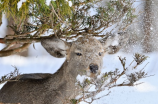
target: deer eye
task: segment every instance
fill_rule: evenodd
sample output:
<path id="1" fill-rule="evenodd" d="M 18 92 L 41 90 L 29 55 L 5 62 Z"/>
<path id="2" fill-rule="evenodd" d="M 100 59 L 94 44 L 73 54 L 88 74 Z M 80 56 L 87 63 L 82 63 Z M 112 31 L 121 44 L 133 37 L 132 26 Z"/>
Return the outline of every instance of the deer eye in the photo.
<path id="1" fill-rule="evenodd" d="M 81 56 L 83 54 L 79 53 L 76 53 L 77 56 Z"/>

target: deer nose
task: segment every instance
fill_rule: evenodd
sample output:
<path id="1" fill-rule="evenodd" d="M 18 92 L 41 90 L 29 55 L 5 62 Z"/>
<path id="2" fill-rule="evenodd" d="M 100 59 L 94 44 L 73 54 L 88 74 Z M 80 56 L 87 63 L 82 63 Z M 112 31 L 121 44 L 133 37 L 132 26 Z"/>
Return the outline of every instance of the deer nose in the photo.
<path id="1" fill-rule="evenodd" d="M 98 67 L 98 65 L 90 64 L 89 66 L 91 73 L 97 73 Z"/>

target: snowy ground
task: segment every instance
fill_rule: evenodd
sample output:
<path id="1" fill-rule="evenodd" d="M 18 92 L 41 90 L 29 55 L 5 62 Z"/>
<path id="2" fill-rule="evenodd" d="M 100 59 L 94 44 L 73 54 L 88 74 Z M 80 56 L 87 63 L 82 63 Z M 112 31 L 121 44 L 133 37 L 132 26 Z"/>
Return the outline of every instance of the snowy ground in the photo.
<path id="1" fill-rule="evenodd" d="M 139 67 L 143 68 L 146 63 L 149 62 L 145 69 L 149 74 L 149 75 L 153 75 L 154 74 L 156 76 L 149 77 L 140 81 L 145 83 L 134 87 L 120 87 L 114 88 L 110 91 L 112 91 L 110 95 L 99 100 L 93 103 L 94 104 L 157 104 L 158 100 L 158 80 L 157 82 L 158 76 L 158 69 L 157 71 L 158 64 L 158 60 L 157 62 L 158 56 L 156 52 L 155 53 L 147 54 L 145 55 L 149 56 L 148 60 L 147 60 Z M 36 51 L 31 45 L 30 49 L 33 51 L 30 52 L 31 56 L 31 57 L 26 58 L 21 56 L 15 56 L 17 55 L 5 57 L 0 58 L 0 76 L 1 76 L 10 72 L 14 70 L 14 67 L 11 66 L 16 66 L 19 70 L 19 72 L 24 73 L 54 73 L 61 65 L 64 61 L 65 60 L 64 58 L 60 59 L 55 58 L 51 56 L 42 48 L 40 44 L 36 44 Z M 127 58 L 127 66 L 130 64 L 133 59 L 133 54 L 129 54 L 118 52 L 120 53 L 118 53 L 114 55 L 106 55 L 104 58 L 104 63 L 103 67 L 102 72 L 113 70 L 116 68 L 122 69 L 122 67 L 118 58 L 118 56 L 125 57 Z M 45 56 L 41 55 L 43 54 L 48 54 Z"/>

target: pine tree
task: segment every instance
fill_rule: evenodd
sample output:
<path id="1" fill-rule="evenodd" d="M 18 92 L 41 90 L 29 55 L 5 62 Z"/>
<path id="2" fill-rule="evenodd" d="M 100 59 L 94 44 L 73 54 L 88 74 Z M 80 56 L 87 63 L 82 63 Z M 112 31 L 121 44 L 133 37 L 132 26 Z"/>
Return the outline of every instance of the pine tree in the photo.
<path id="1" fill-rule="evenodd" d="M 76 37 L 80 35 L 88 35 L 99 36 L 101 37 L 105 35 L 105 31 L 104 30 L 111 26 L 115 25 L 119 26 L 119 30 L 121 31 L 125 31 L 126 29 L 132 22 L 136 16 L 134 13 L 135 9 L 133 6 L 134 1 L 132 0 L 119 0 L 106 2 L 101 0 L 73 0 L 69 1 L 63 0 L 51 0 L 50 5 L 46 5 L 45 0 L 26 0 L 26 2 L 23 2 L 21 7 L 19 8 L 17 7 L 17 3 L 21 0 L 1 0 L 0 9 L 0 15 L 1 17 L 3 13 L 7 16 L 8 20 L 11 16 L 14 21 L 13 25 L 8 26 L 15 32 L 14 37 L 26 36 L 35 37 L 43 35 L 46 31 L 51 30 L 51 35 L 54 35 L 60 38 L 69 39 Z M 69 2 L 71 2 L 73 6 L 69 6 Z M 9 43 L 5 41 L 5 43 L 9 44 Z M 32 33 L 34 35 L 29 35 Z M 93 12 L 93 14 L 91 13 L 89 12 Z"/>

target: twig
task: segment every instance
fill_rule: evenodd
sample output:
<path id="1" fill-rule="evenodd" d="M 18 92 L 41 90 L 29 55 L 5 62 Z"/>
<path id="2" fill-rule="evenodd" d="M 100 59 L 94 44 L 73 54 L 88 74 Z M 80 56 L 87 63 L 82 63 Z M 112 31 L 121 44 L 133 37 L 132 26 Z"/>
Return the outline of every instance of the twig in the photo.
<path id="1" fill-rule="evenodd" d="M 93 99 L 96 100 L 97 100 L 109 95 L 111 92 L 110 90 L 109 93 L 100 97 Z"/>
<path id="2" fill-rule="evenodd" d="M 142 71 L 149 63 L 149 62 L 140 70 Z"/>
<path id="3" fill-rule="evenodd" d="M 14 54 L 25 51 L 30 45 L 30 43 L 27 43 L 23 44 L 23 46 L 15 49 L 3 51 L 0 51 L 0 57 L 8 56 Z"/>
<path id="4" fill-rule="evenodd" d="M 63 23 L 62 19 L 60 18 L 54 9 L 53 5 L 50 3 L 50 4 L 52 8 L 52 10 L 59 20 Z"/>
<path id="5" fill-rule="evenodd" d="M 3 51 L 7 50 L 12 47 L 15 43 L 13 42 L 11 43 L 2 49 L 1 51 Z"/>
<path id="6" fill-rule="evenodd" d="M 53 37 L 51 36 L 55 34 L 53 34 L 49 36 L 39 37 L 25 37 L 27 36 L 23 37 L 18 37 L 13 39 L 9 39 L 1 38 L 2 43 L 5 44 L 10 44 L 15 42 L 16 44 L 21 43 L 21 44 L 24 43 L 29 43 L 40 42 L 41 40 L 41 39 Z"/>
<path id="7" fill-rule="evenodd" d="M 134 59 L 130 64 L 129 66 L 131 66 L 134 61 Z"/>

